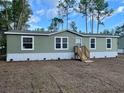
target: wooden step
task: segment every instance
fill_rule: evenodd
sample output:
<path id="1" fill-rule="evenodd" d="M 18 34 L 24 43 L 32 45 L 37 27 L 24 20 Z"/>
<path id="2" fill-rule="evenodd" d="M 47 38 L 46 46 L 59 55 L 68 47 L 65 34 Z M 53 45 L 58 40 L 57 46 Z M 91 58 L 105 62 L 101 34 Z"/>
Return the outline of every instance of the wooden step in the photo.
<path id="1" fill-rule="evenodd" d="M 92 60 L 86 60 L 83 62 L 90 63 L 95 62 Z"/>
<path id="2" fill-rule="evenodd" d="M 88 49 L 84 46 L 79 47 L 75 46 L 74 49 L 75 54 L 77 54 L 81 61 L 84 62 L 84 61 L 89 59 L 87 58 L 90 58 L 90 53 Z M 76 56 L 75 58 L 77 58 Z M 92 61 L 90 61 L 90 62 L 91 62 Z M 86 61 L 86 62 L 87 62 L 87 61 Z M 89 61 L 88 61 L 88 62 L 89 62 Z"/>

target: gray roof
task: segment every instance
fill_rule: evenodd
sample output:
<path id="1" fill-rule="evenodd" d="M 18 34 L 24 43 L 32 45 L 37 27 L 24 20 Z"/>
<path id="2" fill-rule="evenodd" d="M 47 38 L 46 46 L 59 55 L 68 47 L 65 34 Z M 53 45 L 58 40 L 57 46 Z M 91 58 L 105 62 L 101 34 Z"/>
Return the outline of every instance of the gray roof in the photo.
<path id="1" fill-rule="evenodd" d="M 49 32 L 51 31 L 37 31 L 25 30 L 21 31 L 19 30 L 11 30 L 7 32 L 11 32 L 22 33 L 36 33 L 49 34 L 54 32 L 56 31 L 51 32 L 53 31 Z"/>
<path id="2" fill-rule="evenodd" d="M 76 34 L 80 36 L 89 37 L 114 37 L 118 38 L 119 36 L 110 35 L 96 34 L 86 34 L 78 32 L 76 32 L 68 30 L 58 31 L 59 32 L 55 31 L 57 32 L 53 31 L 54 32 L 50 31 L 52 32 L 46 31 L 27 31 L 29 30 L 25 31 L 16 31 L 18 30 L 14 31 L 16 30 L 10 30 L 12 31 L 5 32 L 5 34 L 9 34 L 12 35 L 10 34 L 15 35 L 41 35 L 48 36 L 59 33 L 67 31 L 68 32 Z"/>

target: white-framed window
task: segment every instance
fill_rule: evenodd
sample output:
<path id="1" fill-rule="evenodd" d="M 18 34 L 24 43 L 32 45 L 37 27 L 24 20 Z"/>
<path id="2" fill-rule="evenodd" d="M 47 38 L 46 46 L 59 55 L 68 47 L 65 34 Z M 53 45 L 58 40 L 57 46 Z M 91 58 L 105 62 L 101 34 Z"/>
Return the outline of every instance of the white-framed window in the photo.
<path id="1" fill-rule="evenodd" d="M 90 45 L 90 49 L 96 49 L 96 38 L 90 38 L 90 42 L 89 40 L 90 44 L 88 45 Z"/>
<path id="2" fill-rule="evenodd" d="M 106 49 L 112 49 L 112 39 L 110 38 L 106 38 Z"/>
<path id="3" fill-rule="evenodd" d="M 76 46 L 82 46 L 82 38 L 80 37 L 76 37 L 75 42 Z"/>
<path id="4" fill-rule="evenodd" d="M 34 50 L 34 36 L 21 36 L 21 50 Z"/>
<path id="5" fill-rule="evenodd" d="M 67 50 L 68 48 L 68 37 L 55 37 L 55 38 L 54 42 L 55 50 Z"/>

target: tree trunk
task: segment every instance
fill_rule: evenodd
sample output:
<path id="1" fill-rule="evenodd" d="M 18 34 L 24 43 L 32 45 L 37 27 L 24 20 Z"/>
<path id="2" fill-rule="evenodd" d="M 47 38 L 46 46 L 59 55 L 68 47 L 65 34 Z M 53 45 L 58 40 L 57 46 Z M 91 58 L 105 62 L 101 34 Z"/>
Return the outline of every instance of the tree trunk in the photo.
<path id="1" fill-rule="evenodd" d="M 6 4 L 5 0 L 3 1 L 3 5 L 5 9 L 5 16 L 7 29 L 8 31 L 9 25 L 8 20 L 9 22 L 8 17 L 8 13 Z"/>
<path id="2" fill-rule="evenodd" d="M 22 28 L 22 23 L 21 23 L 23 19 L 22 20 L 24 10 L 25 0 L 22 0 L 22 9 L 20 14 L 19 17 L 17 24 L 16 30 L 17 28 L 17 30 L 21 30 Z"/>
<path id="3" fill-rule="evenodd" d="M 93 35 L 94 29 L 94 17 L 92 13 L 91 20 L 92 20 L 91 25 L 91 32 Z"/>
<path id="4" fill-rule="evenodd" d="M 86 33 L 88 33 L 88 25 L 87 21 L 88 17 L 87 19 L 87 15 L 86 13 L 85 23 L 86 21 L 85 25 L 86 23 Z"/>
<path id="5" fill-rule="evenodd" d="M 67 14 L 67 31 L 68 29 L 68 12 Z"/>
<path id="6" fill-rule="evenodd" d="M 62 31 L 63 29 L 63 22 L 62 24 Z"/>
<path id="7" fill-rule="evenodd" d="M 68 29 L 68 8 L 67 10 L 67 31 Z"/>
<path id="8" fill-rule="evenodd" d="M 99 20 L 97 23 L 97 35 L 99 32 Z"/>
<path id="9" fill-rule="evenodd" d="M 100 22 L 99 17 L 99 10 L 98 12 L 97 23 L 97 35 L 99 32 L 99 20 Z"/>
<path id="10" fill-rule="evenodd" d="M 61 30 L 60 29 L 60 23 L 58 23 L 57 27 L 57 31 Z"/>
<path id="11" fill-rule="evenodd" d="M 23 10 L 22 10 L 19 17 L 17 24 L 16 30 L 21 30 L 21 23 L 23 14 Z"/>
<path id="12" fill-rule="evenodd" d="M 85 7 L 85 14 L 86 12 L 85 17 L 86 15 L 85 19 L 86 29 L 86 33 L 88 33 L 88 21 L 87 23 L 88 19 L 87 8 L 87 4 Z"/>
<path id="13" fill-rule="evenodd" d="M 16 0 L 13 0 L 13 5 L 12 3 L 13 9 L 13 20 L 14 24 L 13 28 L 15 31 L 16 25 L 15 13 L 16 11 L 15 10 L 15 6 Z"/>

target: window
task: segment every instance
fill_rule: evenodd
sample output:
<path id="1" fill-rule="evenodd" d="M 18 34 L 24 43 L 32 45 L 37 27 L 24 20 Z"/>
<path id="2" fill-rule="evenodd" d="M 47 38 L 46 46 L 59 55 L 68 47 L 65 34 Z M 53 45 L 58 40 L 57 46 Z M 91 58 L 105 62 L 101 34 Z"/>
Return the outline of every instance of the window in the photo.
<path id="1" fill-rule="evenodd" d="M 57 50 L 61 50 L 68 49 L 68 38 L 66 37 L 56 37 L 55 40 L 55 49 Z"/>
<path id="2" fill-rule="evenodd" d="M 112 47 L 112 39 L 111 38 L 107 38 L 106 41 L 106 47 L 107 49 L 111 49 Z"/>
<path id="3" fill-rule="evenodd" d="M 59 48 L 61 48 L 61 38 L 56 38 L 56 46 L 57 50 Z"/>
<path id="4" fill-rule="evenodd" d="M 90 41 L 90 49 L 96 49 L 96 38 L 91 38 Z"/>
<path id="5" fill-rule="evenodd" d="M 63 49 L 67 48 L 67 38 L 62 38 L 62 42 L 63 46 L 62 47 Z"/>
<path id="6" fill-rule="evenodd" d="M 34 48 L 34 37 L 32 36 L 22 36 L 21 45 L 22 46 L 21 49 L 24 50 L 33 50 Z"/>
<path id="7" fill-rule="evenodd" d="M 76 46 L 81 46 L 82 44 L 82 38 L 77 37 L 75 42 L 76 44 Z"/>

